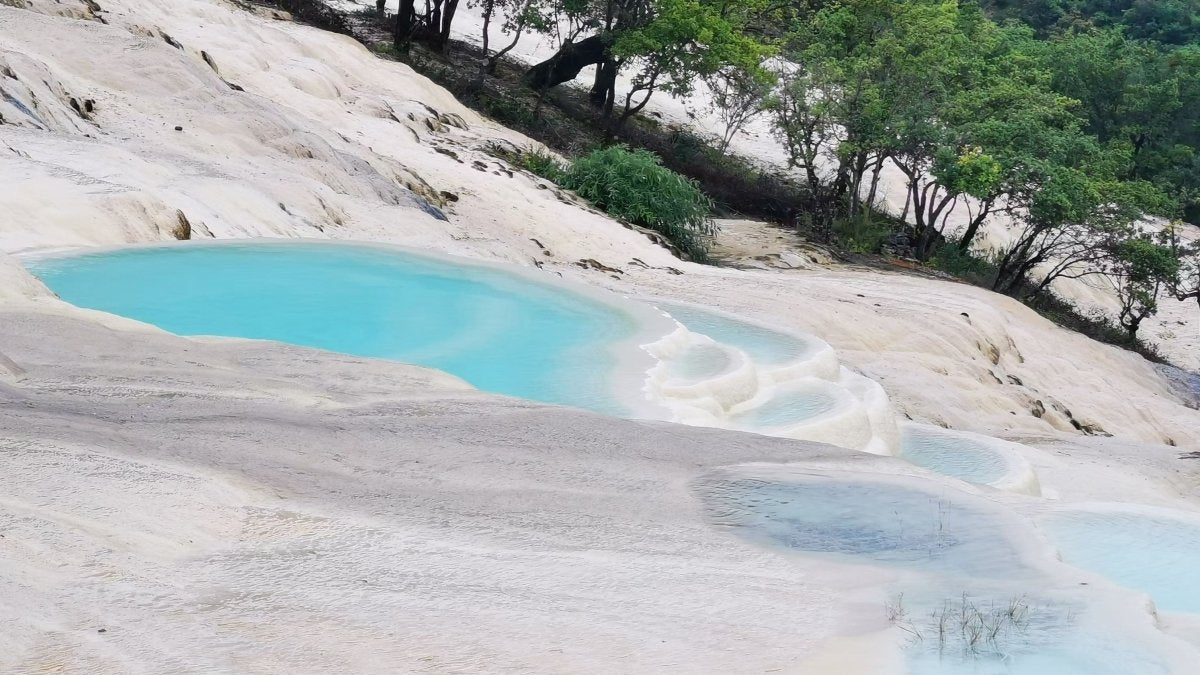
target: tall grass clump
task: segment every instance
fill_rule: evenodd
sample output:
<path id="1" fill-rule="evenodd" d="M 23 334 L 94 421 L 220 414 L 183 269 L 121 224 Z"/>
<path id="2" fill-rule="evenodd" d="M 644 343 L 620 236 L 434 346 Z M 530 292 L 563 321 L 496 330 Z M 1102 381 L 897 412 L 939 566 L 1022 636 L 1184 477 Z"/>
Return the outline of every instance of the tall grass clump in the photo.
<path id="1" fill-rule="evenodd" d="M 932 267 L 948 274 L 971 282 L 977 285 L 988 285 L 995 276 L 995 263 L 969 250 L 963 250 L 958 241 L 952 239 L 947 241 L 937 249 L 930 261 Z"/>
<path id="2" fill-rule="evenodd" d="M 692 260 L 703 261 L 707 259 L 709 244 L 716 229 L 710 216 L 712 203 L 695 182 L 662 166 L 657 156 L 645 150 L 631 150 L 621 145 L 596 150 L 573 161 L 559 183 L 609 214 L 661 233 Z"/>
<path id="3" fill-rule="evenodd" d="M 838 242 L 854 253 L 865 254 L 875 254 L 880 252 L 883 246 L 889 239 L 893 233 L 892 224 L 868 211 L 856 215 L 837 219 L 833 222 L 833 232 Z"/>
<path id="4" fill-rule="evenodd" d="M 544 149 L 531 147 L 522 150 L 510 159 L 517 165 L 535 175 L 557 184 L 562 184 L 565 176 L 565 169 L 559 161 Z"/>

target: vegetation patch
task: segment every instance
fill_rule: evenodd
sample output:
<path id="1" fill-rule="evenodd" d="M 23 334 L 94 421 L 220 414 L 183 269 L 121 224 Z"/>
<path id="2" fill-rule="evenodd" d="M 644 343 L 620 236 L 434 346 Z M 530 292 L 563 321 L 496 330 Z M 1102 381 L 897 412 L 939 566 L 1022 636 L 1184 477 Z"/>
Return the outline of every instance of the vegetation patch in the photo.
<path id="1" fill-rule="evenodd" d="M 712 203 L 694 182 L 662 166 L 656 156 L 644 150 L 633 150 L 620 146 L 611 146 L 590 153 L 575 160 L 567 170 L 562 180 L 563 185 L 611 215 L 654 230 L 664 235 L 692 260 L 705 261 L 708 255 L 708 243 L 716 231 L 711 216 Z"/>
<path id="2" fill-rule="evenodd" d="M 513 164 L 572 191 L 599 209 L 616 218 L 659 232 L 687 258 L 700 262 L 707 261 L 710 241 L 717 230 L 711 218 L 712 202 L 693 181 L 662 166 L 657 156 L 644 150 L 632 150 L 623 146 L 609 146 L 580 156 L 565 166 L 544 150 L 532 148 L 515 153 L 503 153 Z"/>
<path id="3" fill-rule="evenodd" d="M 853 216 L 842 217 L 833 222 L 833 232 L 836 239 L 851 252 L 861 254 L 877 254 L 881 252 L 884 246 L 892 237 L 894 232 L 892 223 L 888 220 L 869 210 L 864 210 Z"/>
<path id="4" fill-rule="evenodd" d="M 563 184 L 566 175 L 566 171 L 562 164 L 548 152 L 540 148 L 531 148 L 522 151 L 514 157 L 508 157 L 512 162 L 521 168 L 535 175 L 557 184 Z"/>

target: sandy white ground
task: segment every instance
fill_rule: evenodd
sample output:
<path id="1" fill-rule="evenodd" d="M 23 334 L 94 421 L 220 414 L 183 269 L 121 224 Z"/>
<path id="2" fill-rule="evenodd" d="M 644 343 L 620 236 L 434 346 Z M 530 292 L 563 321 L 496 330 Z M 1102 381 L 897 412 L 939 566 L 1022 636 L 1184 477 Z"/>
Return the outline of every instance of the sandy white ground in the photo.
<path id="1" fill-rule="evenodd" d="M 0 253 L 0 443 L 9 492 L 0 502 L 4 546 L 0 548 L 0 669 L 97 671 L 560 670 L 801 670 L 807 658 L 835 659 L 834 672 L 880 672 L 878 662 L 847 663 L 851 653 L 886 658 L 886 650 L 841 649 L 882 629 L 881 600 L 889 575 L 766 551 L 709 527 L 691 485 L 718 467 L 754 462 L 798 461 L 939 479 L 895 460 L 796 442 L 712 430 L 622 421 L 487 396 L 430 371 L 264 344 L 186 340 L 62 305 Z M 1197 462 L 1179 456 L 1200 449 L 1200 419 L 1148 362 L 1057 328 L 1017 303 L 963 284 L 856 269 L 746 271 L 684 264 L 650 241 L 486 155 L 484 144 L 529 142 L 477 116 L 404 66 L 378 60 L 352 41 L 213 0 L 108 0 L 99 23 L 83 5 L 37 0 L 32 11 L 0 7 L 0 251 L 15 252 L 172 239 L 183 212 L 195 239 L 264 236 L 377 240 L 532 266 L 642 298 L 695 302 L 829 341 L 843 362 L 882 384 L 900 415 L 1025 442 L 1045 497 L 1066 501 L 1113 500 L 1197 510 Z M 573 263 L 590 259 L 621 271 L 584 270 Z"/>

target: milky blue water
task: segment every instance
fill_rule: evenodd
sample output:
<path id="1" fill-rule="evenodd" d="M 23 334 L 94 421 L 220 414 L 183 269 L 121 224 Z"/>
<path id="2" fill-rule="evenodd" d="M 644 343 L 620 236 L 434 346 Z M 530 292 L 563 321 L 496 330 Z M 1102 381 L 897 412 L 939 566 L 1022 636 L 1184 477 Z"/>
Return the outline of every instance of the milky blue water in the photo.
<path id="1" fill-rule="evenodd" d="M 906 640 L 904 672 L 908 675 L 1165 675 L 1170 671 L 1158 656 L 1103 628 L 1080 626 L 1077 619 L 1085 609 L 1086 595 L 1070 601 L 1041 595 L 1049 580 L 1018 552 L 1018 543 L 1008 540 L 1009 523 L 978 503 L 966 503 L 951 491 L 943 495 L 889 483 L 812 477 L 788 481 L 733 479 L 701 484 L 700 489 L 711 520 L 750 540 L 820 556 L 833 556 L 845 562 L 880 564 L 924 573 L 903 582 L 905 592 L 898 602 L 905 614 L 896 622 Z M 1019 614 L 1005 614 L 1014 602 L 1023 606 Z"/>
<path id="2" fill-rule="evenodd" d="M 935 494 L 887 483 L 841 481 L 825 479 L 790 482 L 743 480 L 724 482 L 704 490 L 711 518 L 743 536 L 810 553 L 831 554 L 851 559 L 982 577 L 1008 578 L 1025 573 L 1025 566 L 1012 543 L 1005 538 L 1003 525 L 991 514 Z"/>
<path id="3" fill-rule="evenodd" d="M 711 344 L 697 344 L 689 347 L 686 352 L 668 362 L 668 377 L 673 382 L 687 383 L 700 381 L 718 376 L 732 367 L 733 363 L 729 353 L 720 346 Z"/>
<path id="4" fill-rule="evenodd" d="M 961 638 L 954 636 L 945 649 L 937 649 L 936 627 L 926 626 L 926 640 L 911 649 L 907 664 L 908 675 L 1167 675 L 1170 671 L 1157 656 L 1123 642 L 1120 635 L 1103 635 L 1072 630 L 1067 619 L 1060 615 L 1052 618 L 1060 622 L 1049 626 L 1025 626 L 1007 630 L 994 644 L 984 644 L 975 651 L 963 648 Z"/>
<path id="5" fill-rule="evenodd" d="M 795 361 L 814 347 L 811 343 L 800 338 L 690 306 L 671 303 L 655 302 L 656 306 L 666 312 L 692 332 L 705 335 L 717 342 L 738 348 L 759 364 L 767 366 L 777 366 Z"/>
<path id="6" fill-rule="evenodd" d="M 769 429 L 798 424 L 832 411 L 837 407 L 838 400 L 835 395 L 828 390 L 817 387 L 801 387 L 793 390 L 783 389 L 760 405 L 733 416 L 732 421 L 739 426 L 754 429 Z"/>
<path id="7" fill-rule="evenodd" d="M 1040 592 L 1046 584 L 1032 581 L 976 593 L 965 589 L 953 592 L 942 583 L 904 596 L 905 617 L 902 624 L 918 636 L 907 646 L 908 675 L 1166 675 L 1169 671 L 1160 658 L 1140 645 L 1130 643 L 1118 632 L 1093 625 L 1081 626 L 1080 616 L 1088 612 L 1084 601 L 1055 599 Z"/>
<path id="8" fill-rule="evenodd" d="M 454 263 L 378 247 L 308 243 L 252 243 L 139 248 L 29 261 L 29 269 L 68 303 L 140 320 L 177 334 L 267 339 L 360 356 L 385 358 L 437 368 L 459 376 L 480 389 L 534 400 L 577 406 L 616 415 L 628 412 L 613 394 L 614 343 L 631 337 L 637 328 L 632 316 L 589 298 L 494 269 Z"/>
<path id="9" fill-rule="evenodd" d="M 1200 613 L 1200 527 L 1194 521 L 1122 511 L 1074 511 L 1055 514 L 1044 519 L 1042 524 L 1066 563 L 1099 573 L 1119 585 L 1145 592 L 1152 597 L 1158 610 Z"/>
<path id="10" fill-rule="evenodd" d="M 972 483 L 987 484 L 1004 478 L 1008 470 L 1008 464 L 1002 455 L 983 442 L 962 434 L 910 426 L 904 428 L 899 456 L 912 463 L 942 474 Z"/>

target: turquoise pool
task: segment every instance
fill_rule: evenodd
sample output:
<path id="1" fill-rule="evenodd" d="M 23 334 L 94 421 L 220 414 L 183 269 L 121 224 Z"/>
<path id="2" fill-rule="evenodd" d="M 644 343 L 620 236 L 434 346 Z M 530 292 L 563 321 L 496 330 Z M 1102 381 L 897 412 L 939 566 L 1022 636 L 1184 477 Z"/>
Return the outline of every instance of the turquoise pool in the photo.
<path id="1" fill-rule="evenodd" d="M 1005 537 L 1006 525 L 993 515 L 948 497 L 889 483 L 815 479 L 792 481 L 743 480 L 711 484 L 701 489 L 711 519 L 743 537 L 802 552 L 835 556 L 846 559 L 986 578 L 1005 579 L 1024 575 L 1028 569 L 1016 545 Z"/>
<path id="2" fill-rule="evenodd" d="M 178 334 L 268 339 L 360 356 L 385 358 L 437 368 L 461 377 L 480 389 L 534 400 L 575 406 L 618 415 L 630 414 L 629 406 L 616 395 L 615 375 L 621 343 L 633 339 L 640 326 L 632 314 L 583 294 L 492 267 L 453 262 L 383 247 L 322 243 L 252 243 L 133 248 L 30 260 L 27 267 L 63 299 L 75 305 L 137 319 Z"/>
<path id="3" fill-rule="evenodd" d="M 1020 520 L 1008 517 L 985 501 L 955 491 L 929 492 L 893 482 L 799 476 L 778 480 L 741 477 L 720 478 L 697 485 L 711 522 L 751 541 L 811 556 L 839 558 L 842 562 L 873 564 L 910 572 L 895 583 L 901 594 L 880 609 L 898 629 L 905 675 L 1165 675 L 1172 672 L 1162 655 L 1148 649 L 1140 638 L 1125 633 L 1120 621 L 1089 605 L 1092 596 L 1072 579 L 1066 585 L 1046 573 L 1045 560 L 1020 537 Z M 1167 534 L 1174 564 L 1179 562 L 1180 534 L 1152 530 L 1152 536 Z M 1092 545 L 1111 535 L 1111 522 L 1100 533 L 1075 529 Z M 1130 562 L 1139 554 L 1128 539 L 1117 537 L 1109 546 L 1125 546 Z M 1187 586 L 1175 570 L 1167 583 Z"/>
<path id="4" fill-rule="evenodd" d="M 1044 519 L 1042 524 L 1066 563 L 1099 573 L 1119 585 L 1145 592 L 1152 597 L 1158 609 L 1166 611 L 1200 613 L 1200 522 L 1178 518 L 1162 513 L 1115 509 L 1061 511 Z"/>
<path id="5" fill-rule="evenodd" d="M 816 349 L 816 345 L 797 337 L 688 305 L 668 302 L 654 302 L 656 306 L 669 314 L 690 331 L 705 335 L 717 342 L 735 347 L 743 351 L 762 366 L 780 366 L 796 361 Z"/>
<path id="6" fill-rule="evenodd" d="M 1008 463 L 1002 455 L 986 443 L 986 439 L 978 439 L 966 434 L 910 425 L 904 428 L 899 456 L 912 463 L 945 475 L 969 482 L 981 484 L 987 484 L 1003 479 L 1010 469 Z"/>

